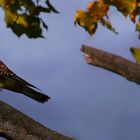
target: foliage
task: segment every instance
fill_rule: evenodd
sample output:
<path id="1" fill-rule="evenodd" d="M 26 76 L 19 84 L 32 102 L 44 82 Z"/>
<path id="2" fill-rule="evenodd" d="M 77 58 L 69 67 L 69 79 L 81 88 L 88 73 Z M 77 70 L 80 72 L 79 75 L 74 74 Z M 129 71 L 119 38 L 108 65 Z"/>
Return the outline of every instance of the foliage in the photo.
<path id="1" fill-rule="evenodd" d="M 140 48 L 131 47 L 130 50 L 135 59 L 137 63 L 140 63 Z"/>
<path id="2" fill-rule="evenodd" d="M 113 6 L 117 8 L 117 9 L 123 16 L 128 17 L 129 17 L 132 22 L 136 25 L 136 32 L 137 30 L 140 34 L 140 1 L 138 0 L 97 0 L 90 2 L 87 6 L 86 11 L 84 11 L 80 9 L 77 10 L 75 14 L 75 18 L 74 21 L 75 25 L 78 24 L 82 27 L 91 35 L 92 35 L 95 33 L 99 23 L 103 25 L 105 27 L 117 34 L 116 30 L 113 28 L 109 20 L 108 12 L 110 7 Z M 140 57 L 140 51 L 137 51 L 137 49 L 135 50 L 139 55 Z M 132 53 L 134 55 L 135 57 L 134 53 Z M 130 51 L 132 52 L 134 51 Z M 137 19 L 139 20 L 136 20 Z"/>
<path id="3" fill-rule="evenodd" d="M 40 18 L 40 14 L 43 13 L 49 13 L 53 12 L 58 13 L 58 12 L 52 5 L 49 1 L 50 0 L 45 0 L 43 4 L 41 6 L 40 1 L 41 0 L 32 1 L 34 0 L 0 0 L 0 5 L 2 8 L 4 12 L 5 16 L 5 22 L 7 26 L 7 27 L 11 28 L 14 33 L 19 37 L 24 34 L 25 34 L 30 38 L 34 38 L 43 37 L 42 32 L 42 28 L 44 27 L 47 31 L 48 27 L 47 24 Z"/>
<path id="4" fill-rule="evenodd" d="M 111 30 L 115 33 L 117 33 L 110 23 L 108 18 L 107 13 L 109 9 L 109 5 L 104 2 L 104 0 L 99 0 L 101 1 L 90 2 L 87 7 L 87 11 L 84 11 L 80 9 L 76 11 L 75 18 L 75 24 L 78 24 L 84 28 L 85 28 L 86 31 L 91 35 L 93 35 L 95 32 L 98 26 L 98 23 L 100 23 L 104 26 Z"/>

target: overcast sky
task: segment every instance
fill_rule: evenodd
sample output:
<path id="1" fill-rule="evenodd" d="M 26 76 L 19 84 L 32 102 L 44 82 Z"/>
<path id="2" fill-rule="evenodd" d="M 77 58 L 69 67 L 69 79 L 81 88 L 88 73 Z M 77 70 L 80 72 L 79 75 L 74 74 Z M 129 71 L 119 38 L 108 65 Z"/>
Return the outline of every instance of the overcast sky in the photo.
<path id="1" fill-rule="evenodd" d="M 134 83 L 129 81 L 118 75 L 100 68 L 94 67 L 87 64 L 86 63 L 80 50 L 81 44 L 86 44 L 121 55 L 132 61 L 134 60 L 129 51 L 130 46 L 139 46 L 139 41 L 133 24 L 116 11 L 115 8 L 111 8 L 110 17 L 113 25 L 119 33 L 119 35 L 117 35 L 100 26 L 95 35 L 91 37 L 80 27 L 75 27 L 73 23 L 74 15 L 77 8 L 85 9 L 86 6 L 90 0 L 74 0 L 56 1 L 52 0 L 52 2 L 61 14 L 50 14 L 45 16 L 49 29 L 48 33 L 44 32 L 46 39 L 28 39 L 25 35 L 20 38 L 14 35 L 10 29 L 5 28 L 2 10 L 0 18 L 1 22 L 0 32 L 1 38 L 0 45 L 1 49 L 0 54 L 0 59 L 4 61 L 10 69 L 11 69 L 18 75 L 41 89 L 52 98 L 50 102 L 45 104 L 40 104 L 28 98 L 23 95 L 4 90 L 1 92 L 0 99 L 15 107 L 19 110 L 30 116 L 48 127 L 66 135 L 71 136 L 80 140 L 140 140 L 140 135 L 139 131 L 140 129 L 140 86 Z"/>

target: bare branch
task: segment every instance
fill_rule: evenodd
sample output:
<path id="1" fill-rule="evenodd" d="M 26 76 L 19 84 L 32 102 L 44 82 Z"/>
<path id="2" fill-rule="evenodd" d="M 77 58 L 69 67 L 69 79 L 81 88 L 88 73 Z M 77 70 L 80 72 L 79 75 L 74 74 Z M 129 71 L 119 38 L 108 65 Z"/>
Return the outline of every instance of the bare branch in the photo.
<path id="1" fill-rule="evenodd" d="M 118 74 L 124 77 L 129 80 L 138 83 L 136 84 L 140 84 L 140 65 L 132 62 L 120 56 L 107 52 L 104 51 L 99 49 L 90 47 L 86 45 L 82 45 L 81 50 L 81 51 L 85 53 L 85 59 L 87 63 L 93 65 L 101 67 Z"/>
<path id="2" fill-rule="evenodd" d="M 37 122 L 31 118 L 20 112 L 2 101 L 0 101 L 0 136 L 1 136 L 8 139 L 9 140 L 72 140 L 72 138 L 67 137 L 47 128 L 41 124 Z"/>

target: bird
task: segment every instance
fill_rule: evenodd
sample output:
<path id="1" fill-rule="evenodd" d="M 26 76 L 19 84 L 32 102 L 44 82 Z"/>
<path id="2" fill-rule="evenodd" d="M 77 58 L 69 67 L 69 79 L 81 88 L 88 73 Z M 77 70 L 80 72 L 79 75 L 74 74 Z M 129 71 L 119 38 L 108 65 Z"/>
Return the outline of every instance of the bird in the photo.
<path id="1" fill-rule="evenodd" d="M 3 61 L 0 60 L 0 89 L 5 89 L 16 92 L 16 93 L 20 93 L 25 95 L 25 96 L 29 97 L 34 100 L 39 101 L 37 102 L 43 103 L 47 102 L 50 98 L 49 96 L 44 94 L 40 89 L 33 85 L 21 78 L 9 69 L 3 62 Z"/>

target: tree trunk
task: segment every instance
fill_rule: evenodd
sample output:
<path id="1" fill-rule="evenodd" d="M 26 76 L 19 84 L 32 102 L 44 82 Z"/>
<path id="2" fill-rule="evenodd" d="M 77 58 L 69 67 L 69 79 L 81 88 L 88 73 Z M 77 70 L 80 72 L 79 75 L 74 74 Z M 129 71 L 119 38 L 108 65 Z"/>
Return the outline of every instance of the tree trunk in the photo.
<path id="1" fill-rule="evenodd" d="M 124 77 L 129 80 L 138 83 L 136 84 L 140 84 L 140 65 L 132 62 L 120 56 L 107 52 L 104 51 L 99 49 L 90 47 L 86 45 L 82 45 L 81 50 L 81 51 L 85 53 L 85 59 L 87 63 L 93 65 L 101 67 L 118 74 Z"/>
<path id="2" fill-rule="evenodd" d="M 2 101 L 0 101 L 0 136 L 5 138 L 9 140 L 72 140 L 72 138 L 67 137 L 47 128 L 41 124 L 37 122 L 31 118 L 20 112 Z"/>

